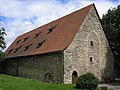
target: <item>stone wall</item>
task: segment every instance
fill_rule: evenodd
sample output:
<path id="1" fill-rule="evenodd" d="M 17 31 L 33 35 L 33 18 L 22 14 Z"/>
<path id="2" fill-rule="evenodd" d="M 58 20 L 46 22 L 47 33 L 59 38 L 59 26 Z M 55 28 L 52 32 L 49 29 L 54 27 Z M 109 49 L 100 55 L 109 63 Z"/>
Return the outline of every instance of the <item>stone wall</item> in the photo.
<path id="1" fill-rule="evenodd" d="M 81 27 L 80 27 L 78 32 L 74 38 L 72 42 L 67 48 L 64 52 L 64 83 L 71 83 L 72 81 L 72 73 L 75 71 L 80 75 L 87 72 L 91 72 L 95 74 L 100 80 L 102 80 L 106 78 L 114 78 L 114 57 L 112 53 L 109 45 L 107 40 L 100 22 L 98 17 L 94 8 L 92 8 L 90 12 L 87 15 L 84 21 L 84 22 Z"/>
<path id="2" fill-rule="evenodd" d="M 3 71 L 2 72 L 6 74 L 17 76 L 18 72 L 17 69 L 18 71 L 17 64 L 18 66 L 17 61 L 18 60 L 13 59 L 9 59 L 4 61 L 2 67 L 3 65 Z"/>
<path id="3" fill-rule="evenodd" d="M 53 52 L 55 53 L 50 53 L 46 54 L 33 56 L 23 57 L 17 58 L 7 59 L 5 63 L 4 64 L 4 73 L 10 74 L 12 75 L 16 75 L 22 77 L 24 77 L 33 79 L 37 79 L 37 80 L 49 82 L 54 83 L 63 83 L 63 56 L 62 52 Z"/>
<path id="4" fill-rule="evenodd" d="M 1 74 L 3 70 L 2 69 L 2 62 L 0 62 L 0 72 Z"/>

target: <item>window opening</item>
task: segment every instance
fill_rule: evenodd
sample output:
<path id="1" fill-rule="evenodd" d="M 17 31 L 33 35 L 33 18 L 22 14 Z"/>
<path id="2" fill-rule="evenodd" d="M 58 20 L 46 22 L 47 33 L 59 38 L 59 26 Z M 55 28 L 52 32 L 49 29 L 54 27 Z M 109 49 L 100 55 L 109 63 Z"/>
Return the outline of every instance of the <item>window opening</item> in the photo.
<path id="1" fill-rule="evenodd" d="M 91 46 L 93 46 L 93 41 L 91 41 Z"/>
<path id="2" fill-rule="evenodd" d="M 32 44 L 29 44 L 31 45 L 26 46 L 24 51 L 28 50 Z"/>
<path id="3" fill-rule="evenodd" d="M 34 63 L 34 59 L 33 57 L 33 61 Z"/>
<path id="4" fill-rule="evenodd" d="M 16 48 L 14 53 L 16 53 L 21 47 L 21 46 L 17 48 Z"/>
<path id="5" fill-rule="evenodd" d="M 90 62 L 92 63 L 93 62 L 93 58 L 91 56 L 90 58 Z"/>
<path id="6" fill-rule="evenodd" d="M 56 27 L 56 26 L 53 27 L 48 29 L 48 33 L 47 34 L 51 33 Z"/>
<path id="7" fill-rule="evenodd" d="M 17 41 L 16 44 L 18 44 L 21 40 L 21 39 Z"/>
<path id="8" fill-rule="evenodd" d="M 43 81 L 46 82 L 50 83 L 54 81 L 53 78 L 53 77 L 50 73 L 46 73 L 44 77 Z"/>
<path id="9" fill-rule="evenodd" d="M 23 39 L 25 40 L 22 42 L 24 42 L 29 38 L 27 37 Z"/>
<path id="10" fill-rule="evenodd" d="M 12 49 L 8 51 L 8 55 L 9 54 L 11 53 L 13 49 Z"/>
<path id="11" fill-rule="evenodd" d="M 35 34 L 35 38 L 37 38 L 41 33 L 42 32 Z"/>
<path id="12" fill-rule="evenodd" d="M 37 48 L 41 47 L 42 45 L 47 39 L 45 40 L 40 43 L 39 42 Z"/>

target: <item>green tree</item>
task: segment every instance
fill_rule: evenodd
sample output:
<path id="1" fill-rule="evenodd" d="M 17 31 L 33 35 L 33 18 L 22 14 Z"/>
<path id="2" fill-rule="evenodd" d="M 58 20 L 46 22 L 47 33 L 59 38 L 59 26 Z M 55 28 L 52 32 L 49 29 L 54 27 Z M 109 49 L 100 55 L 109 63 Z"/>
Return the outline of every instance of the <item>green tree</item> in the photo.
<path id="1" fill-rule="evenodd" d="M 117 72 L 118 73 L 119 72 L 120 72 L 120 5 L 118 5 L 117 8 L 113 8 L 108 10 L 107 14 L 103 15 L 102 20 L 101 19 L 103 26 L 104 30 L 111 46 L 111 48 L 114 54 L 115 60 L 115 69 Z M 119 77 L 120 73 L 118 75 Z"/>
<path id="2" fill-rule="evenodd" d="M 2 50 L 4 50 L 6 47 L 5 39 L 4 36 L 6 35 L 5 30 L 6 29 L 2 28 L 0 30 L 0 61 L 4 60 L 5 56 Z"/>
<path id="3" fill-rule="evenodd" d="M 4 40 L 5 40 L 4 36 L 6 35 L 5 30 L 6 29 L 2 28 L 0 30 L 0 47 L 2 50 L 6 48 L 6 45 Z"/>

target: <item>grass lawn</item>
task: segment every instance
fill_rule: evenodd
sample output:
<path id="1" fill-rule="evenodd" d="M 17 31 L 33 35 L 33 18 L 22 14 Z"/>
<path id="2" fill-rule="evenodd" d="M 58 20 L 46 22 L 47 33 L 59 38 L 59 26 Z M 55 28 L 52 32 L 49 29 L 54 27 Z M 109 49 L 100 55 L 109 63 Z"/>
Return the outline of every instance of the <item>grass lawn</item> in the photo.
<path id="1" fill-rule="evenodd" d="M 77 89 L 73 87 L 75 86 L 70 84 L 66 85 L 65 83 L 65 85 L 59 84 L 50 84 L 42 82 L 35 80 L 18 77 L 15 77 L 2 74 L 0 74 L 0 90 L 77 90 Z M 99 89 L 98 89 L 96 90 L 101 90 Z"/>

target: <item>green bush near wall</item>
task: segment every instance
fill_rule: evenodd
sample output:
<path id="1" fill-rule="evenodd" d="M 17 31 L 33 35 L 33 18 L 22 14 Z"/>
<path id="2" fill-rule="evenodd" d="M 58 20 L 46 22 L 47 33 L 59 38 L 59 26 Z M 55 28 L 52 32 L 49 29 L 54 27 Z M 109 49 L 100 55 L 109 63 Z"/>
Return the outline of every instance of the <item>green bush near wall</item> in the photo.
<path id="1" fill-rule="evenodd" d="M 95 76 L 95 75 L 91 73 L 88 73 L 84 74 L 78 77 L 76 81 L 76 87 L 80 89 L 82 89 L 95 90 L 96 89 L 99 83 L 99 81 Z"/>

